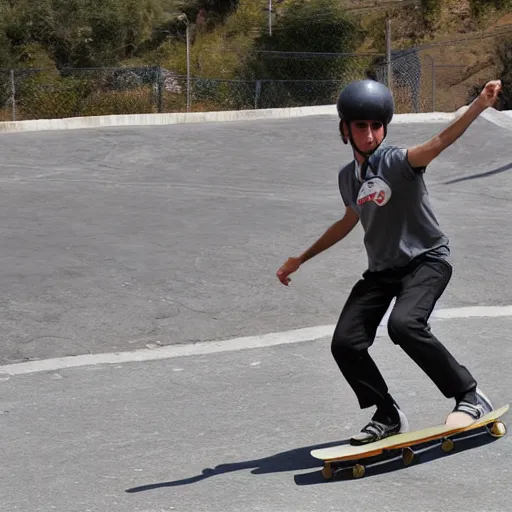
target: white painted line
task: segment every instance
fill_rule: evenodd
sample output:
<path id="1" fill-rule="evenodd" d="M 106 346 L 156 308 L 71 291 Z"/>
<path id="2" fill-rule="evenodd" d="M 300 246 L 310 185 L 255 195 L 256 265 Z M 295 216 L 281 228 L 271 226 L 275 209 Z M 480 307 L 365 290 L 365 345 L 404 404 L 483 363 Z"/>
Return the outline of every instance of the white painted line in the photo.
<path id="1" fill-rule="evenodd" d="M 512 316 L 512 306 L 474 306 L 470 307 L 451 308 L 435 310 L 431 316 L 434 319 L 444 319 L 467 318 L 492 317 L 505 317 Z"/>
<path id="2" fill-rule="evenodd" d="M 40 372 L 55 371 L 70 368 L 95 365 L 139 362 L 172 358 L 269 347 L 278 345 L 311 341 L 332 336 L 335 325 L 324 325 L 262 335 L 237 338 L 219 341 L 204 342 L 184 345 L 173 345 L 155 348 L 116 353 L 92 354 L 26 362 L 0 366 L 0 382 L 6 377 Z M 476 306 L 435 310 L 431 316 L 432 320 L 491 317 L 512 317 L 512 306 Z M 387 336 L 386 327 L 387 319 L 389 315 L 389 310 L 378 329 L 377 337 Z"/>
<path id="3" fill-rule="evenodd" d="M 90 365 L 127 363 L 128 362 L 138 362 L 214 353 L 268 347 L 283 344 L 311 341 L 332 335 L 334 326 L 328 325 L 300 329 L 284 332 L 272 333 L 259 336 L 252 336 L 219 341 L 204 342 L 182 345 L 173 345 L 149 349 L 144 349 L 126 352 L 72 356 L 0 366 L 0 374 L 19 375 L 23 374 L 64 369 Z"/>
<path id="4" fill-rule="evenodd" d="M 450 308 L 440 309 L 435 309 L 431 315 L 430 320 L 471 318 L 492 317 L 512 317 L 512 306 L 471 306 L 467 307 Z M 394 299 L 380 324 L 381 327 L 386 327 L 392 309 L 395 303 Z"/>

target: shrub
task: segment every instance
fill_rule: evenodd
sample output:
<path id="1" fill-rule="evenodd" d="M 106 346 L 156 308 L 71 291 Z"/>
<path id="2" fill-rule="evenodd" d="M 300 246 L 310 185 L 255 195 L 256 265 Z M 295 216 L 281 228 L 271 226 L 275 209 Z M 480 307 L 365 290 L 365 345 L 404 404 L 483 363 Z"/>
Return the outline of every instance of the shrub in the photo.
<path id="1" fill-rule="evenodd" d="M 440 18 L 443 1 L 441 0 L 422 0 L 421 4 L 421 8 L 423 16 L 427 23 L 431 25 Z"/>
<path id="2" fill-rule="evenodd" d="M 496 44 L 496 54 L 502 71 L 498 77 L 502 82 L 502 92 L 496 107 L 499 110 L 508 110 L 512 109 L 512 36 L 500 38 Z M 485 85 L 485 83 L 481 83 L 472 86 L 469 91 L 468 96 L 468 102 L 472 102 L 479 94 Z"/>
<path id="3" fill-rule="evenodd" d="M 145 87 L 139 88 L 127 91 L 119 91 L 95 92 L 86 99 L 82 108 L 80 115 L 85 116 L 116 115 L 142 114 L 149 113 L 156 113 L 156 106 L 149 88 Z"/>
<path id="4" fill-rule="evenodd" d="M 471 12 L 473 16 L 479 17 L 488 13 L 490 9 L 495 8 L 493 9 L 503 10 L 512 7 L 512 0 L 469 0 Z"/>

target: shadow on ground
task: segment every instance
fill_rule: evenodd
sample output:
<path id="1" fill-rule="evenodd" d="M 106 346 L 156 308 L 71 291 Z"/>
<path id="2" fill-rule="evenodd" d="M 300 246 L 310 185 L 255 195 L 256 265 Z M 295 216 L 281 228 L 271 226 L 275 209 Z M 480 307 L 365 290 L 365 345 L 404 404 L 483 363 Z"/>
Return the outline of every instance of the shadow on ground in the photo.
<path id="1" fill-rule="evenodd" d="M 444 184 L 451 184 L 471 180 L 475 179 L 488 177 L 497 174 L 510 170 L 512 170 L 512 163 L 506 165 L 496 169 L 481 173 L 465 177 L 453 179 L 448 181 L 444 182 Z"/>
<path id="2" fill-rule="evenodd" d="M 347 444 L 349 440 L 337 441 L 318 445 L 314 445 L 296 449 L 270 456 L 265 458 L 228 464 L 223 464 L 219 465 L 214 468 L 207 468 L 203 470 L 202 474 L 181 480 L 155 483 L 128 489 L 125 492 L 133 493 L 152 490 L 157 488 L 181 486 L 194 483 L 210 477 L 242 470 L 252 469 L 251 473 L 256 475 L 263 474 L 296 471 L 314 468 L 317 468 L 317 472 L 321 470 L 322 462 L 314 458 L 310 455 L 310 451 L 315 449 L 326 448 L 342 444 Z"/>
<path id="3" fill-rule="evenodd" d="M 242 470 L 252 470 L 251 474 L 255 475 L 315 469 L 311 472 L 294 476 L 295 484 L 300 485 L 309 485 L 329 482 L 322 475 L 323 462 L 312 457 L 310 451 L 317 449 L 326 448 L 342 444 L 347 444 L 349 440 L 344 440 L 300 448 L 281 453 L 264 458 L 227 464 L 221 464 L 213 468 L 205 468 L 201 474 L 184 479 L 174 481 L 158 482 L 127 489 L 126 493 L 135 493 L 168 487 L 182 486 L 195 483 L 208 478 Z M 428 449 L 417 455 L 409 467 L 434 461 L 442 457 L 454 456 L 466 450 L 483 446 L 491 443 L 497 439 L 483 433 L 479 433 L 456 441 L 454 451 L 447 454 L 442 451 L 439 442 L 435 443 Z M 385 460 L 371 466 L 367 466 L 364 478 L 380 475 L 394 471 L 406 469 L 400 456 L 389 460 Z M 336 475 L 335 480 L 353 480 L 352 471 L 350 466 Z M 437 468 L 442 472 L 442 465 Z"/>

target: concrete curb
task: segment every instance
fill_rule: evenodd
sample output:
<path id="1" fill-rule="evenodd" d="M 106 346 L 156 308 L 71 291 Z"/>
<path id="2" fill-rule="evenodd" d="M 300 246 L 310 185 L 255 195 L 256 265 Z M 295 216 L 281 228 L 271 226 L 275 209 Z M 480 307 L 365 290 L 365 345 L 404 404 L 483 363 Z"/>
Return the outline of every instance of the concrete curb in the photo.
<path id="1" fill-rule="evenodd" d="M 88 129 L 110 127 L 137 126 L 150 126 L 195 123 L 210 123 L 303 117 L 310 116 L 330 116 L 337 117 L 336 105 L 326 105 L 322 106 L 270 109 L 228 111 L 218 112 L 178 113 L 122 115 L 80 117 L 57 119 L 43 119 L 0 123 L 0 132 L 8 133 L 34 131 Z M 456 112 L 450 113 L 437 112 L 431 113 L 407 114 L 398 114 L 394 116 L 392 123 L 441 123 L 450 121 L 463 111 L 464 107 Z M 500 112 L 490 109 L 481 115 L 491 122 L 503 128 L 512 128 L 512 111 Z"/>
<path id="2" fill-rule="evenodd" d="M 302 117 L 314 115 L 336 115 L 336 106 L 329 105 L 327 106 L 268 109 L 210 112 L 176 113 L 123 115 L 80 117 L 57 119 L 45 119 L 0 123 L 0 132 L 40 131 L 45 130 L 63 130 L 129 126 L 150 126 L 195 123 L 206 123 L 285 118 Z"/>

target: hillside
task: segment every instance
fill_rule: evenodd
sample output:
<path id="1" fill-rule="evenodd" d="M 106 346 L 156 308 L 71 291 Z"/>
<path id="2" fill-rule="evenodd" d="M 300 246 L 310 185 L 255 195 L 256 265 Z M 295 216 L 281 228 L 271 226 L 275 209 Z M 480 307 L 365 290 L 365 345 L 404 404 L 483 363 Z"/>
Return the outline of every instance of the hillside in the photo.
<path id="1" fill-rule="evenodd" d="M 506 88 L 502 108 L 512 108 L 512 0 L 416 0 L 371 2 L 367 0 L 273 0 L 273 13 L 269 19 L 268 0 L 81 0 L 69 3 L 52 0 L 0 1 L 0 120 L 90 115 L 280 107 L 332 103 L 340 87 L 351 80 L 373 75 L 385 81 L 386 16 L 391 20 L 392 84 L 399 112 L 422 111 L 452 111 L 471 100 L 473 90 L 494 77 L 501 77 Z M 189 67 L 187 63 L 187 32 L 190 40 Z"/>
<path id="2" fill-rule="evenodd" d="M 391 18 L 392 49 L 396 50 L 417 47 L 422 72 L 419 111 L 437 110 L 453 111 L 470 100 L 472 89 L 501 74 L 504 67 L 498 56 L 498 49 L 511 45 L 506 37 L 512 36 L 512 11 L 505 0 L 423 0 L 404 6 L 392 1 L 371 3 L 366 0 L 345 0 L 347 11 L 362 31 L 357 37 L 340 31 L 339 44 L 320 49 L 320 34 L 327 31 L 317 24 L 329 24 L 328 11 L 333 3 L 329 0 L 273 0 L 274 14 L 270 24 L 264 7 L 269 4 L 267 0 L 245 2 L 241 0 L 237 11 L 227 18 L 224 24 L 209 32 L 192 30 L 194 42 L 191 49 L 190 68 L 193 77 L 224 79 L 264 79 L 269 78 L 294 80 L 330 80 L 334 77 L 326 69 L 325 58 L 311 58 L 308 66 L 303 66 L 303 56 L 285 59 L 278 55 L 272 56 L 279 65 L 259 65 L 259 72 L 248 75 L 240 72 L 239 62 L 255 58 L 248 52 L 255 49 L 261 50 L 307 52 L 316 51 L 353 52 L 357 54 L 384 53 L 386 14 Z M 294 106 L 299 102 L 296 86 L 291 82 L 285 91 L 278 82 L 271 83 L 262 81 L 262 90 L 254 94 L 254 83 L 245 83 L 225 93 L 243 97 L 238 104 L 247 105 L 246 96 L 257 96 L 259 106 Z M 409 59 L 400 59 L 397 63 L 405 88 L 397 83 L 394 91 L 398 101 L 398 111 L 406 112 L 414 109 L 411 100 L 410 83 L 413 79 Z M 348 80 L 364 77 L 374 59 L 360 57 L 347 57 L 337 65 L 343 70 L 337 76 L 340 85 Z M 181 75 L 186 74 L 185 45 L 174 42 L 162 48 L 159 56 L 169 68 Z M 197 100 L 190 105 L 192 110 L 217 108 L 209 102 L 208 94 L 199 94 Z M 290 28 L 298 19 L 303 26 L 294 30 L 302 36 L 294 38 Z M 192 87 L 202 88 L 202 81 L 192 79 Z M 295 21 L 288 15 L 292 5 L 295 12 Z M 303 104 L 312 104 L 316 98 L 312 95 Z M 281 72 L 284 66 L 295 69 L 287 73 Z M 299 14 L 298 4 L 308 14 Z M 310 88 L 316 89 L 321 87 L 311 82 Z M 237 100 L 233 99 L 231 108 L 236 108 Z M 225 108 L 231 107 L 224 101 Z M 371 8 L 362 8 L 371 4 Z"/>
<path id="3" fill-rule="evenodd" d="M 465 0 L 448 1 L 443 2 L 439 19 L 434 22 L 429 30 L 422 31 L 415 19 L 403 11 L 396 13 L 392 21 L 393 38 L 392 43 L 393 48 L 428 47 L 419 52 L 426 76 L 435 85 L 427 87 L 429 95 L 434 88 L 435 98 L 435 111 L 453 111 L 468 101 L 468 95 L 473 87 L 479 87 L 492 78 L 500 77 L 503 71 L 503 65 L 498 54 L 500 48 L 512 48 L 512 13 L 510 9 L 484 11 L 480 19 L 472 15 L 469 1 Z M 507 107 L 512 108 L 512 104 Z"/>
<path id="4" fill-rule="evenodd" d="M 498 53 L 506 53 L 506 48 L 512 50 L 512 2 L 485 0 L 474 2 L 467 0 L 429 0 L 405 7 L 395 7 L 388 2 L 373 2 L 381 7 L 363 10 L 358 14 L 361 25 L 369 32 L 355 50 L 356 54 L 371 51 L 385 52 L 385 20 L 388 15 L 391 20 L 391 45 L 393 50 L 413 48 L 421 48 L 418 52 L 422 70 L 421 110 L 453 111 L 470 100 L 472 89 L 480 87 L 487 81 L 503 74 L 503 63 Z M 362 7 L 372 3 L 365 0 L 351 0 L 344 3 L 355 12 Z M 400 111 L 407 112 L 412 108 L 409 101 L 400 102 L 402 91 L 398 88 L 395 92 L 398 98 Z M 512 93 L 512 75 L 505 86 L 509 87 L 508 98 Z M 438 10 L 437 16 L 431 16 L 425 6 Z M 512 101 L 506 107 L 512 109 Z M 479 8 L 475 14 L 475 4 Z M 497 9 L 493 4 L 502 8 Z"/>

